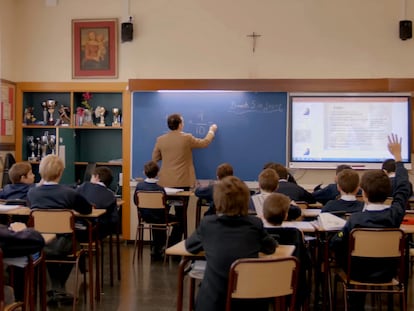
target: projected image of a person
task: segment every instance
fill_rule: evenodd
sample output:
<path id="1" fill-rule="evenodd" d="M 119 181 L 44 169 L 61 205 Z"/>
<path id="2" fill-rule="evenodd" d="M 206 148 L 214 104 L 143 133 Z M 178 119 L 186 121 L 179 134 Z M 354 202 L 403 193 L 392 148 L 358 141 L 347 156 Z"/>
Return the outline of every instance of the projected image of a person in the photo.
<path id="1" fill-rule="evenodd" d="M 192 134 L 183 132 L 184 124 L 184 118 L 179 114 L 173 114 L 168 117 L 167 121 L 169 132 L 158 137 L 155 144 L 152 155 L 152 159 L 155 163 L 161 161 L 161 166 L 159 174 L 159 184 L 164 187 L 170 187 L 183 188 L 187 190 L 191 187 L 195 186 L 196 176 L 193 161 L 192 149 L 199 148 L 206 148 L 214 139 L 217 128 L 216 124 L 211 125 L 208 132 L 204 138 L 195 138 Z"/>

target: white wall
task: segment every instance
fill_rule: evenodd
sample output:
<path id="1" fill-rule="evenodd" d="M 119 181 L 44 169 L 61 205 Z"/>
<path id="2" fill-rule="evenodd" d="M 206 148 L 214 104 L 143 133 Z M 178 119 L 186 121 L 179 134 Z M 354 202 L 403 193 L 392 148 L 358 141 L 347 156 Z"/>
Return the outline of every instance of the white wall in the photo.
<path id="1" fill-rule="evenodd" d="M 14 0 L 0 0 L 0 78 L 3 78 L 15 81 L 17 80 L 15 58 L 12 53 L 15 51 L 15 43 L 20 39 L 14 35 L 16 32 L 15 25 L 17 25 L 15 17 L 16 15 L 16 6 Z"/>
<path id="2" fill-rule="evenodd" d="M 71 20 L 83 18 L 118 18 L 120 22 L 127 21 L 128 15 L 134 16 L 134 41 L 119 44 L 119 78 L 104 81 L 126 81 L 133 78 L 375 78 L 414 77 L 414 39 L 403 41 L 398 38 L 398 21 L 403 18 L 403 0 L 292 0 L 130 0 L 57 0 L 57 7 L 46 7 L 46 0 L 0 0 L 0 78 L 16 81 L 46 82 L 51 81 L 63 82 L 72 81 L 72 61 Z M 294 176 L 303 184 L 328 183 L 334 179 L 334 171 L 297 171 Z M 252 40 L 246 36 L 254 31 L 262 36 L 257 39 L 256 52 L 252 53 Z M 407 0 L 406 18 L 414 20 L 414 3 Z"/>
<path id="3" fill-rule="evenodd" d="M 134 41 L 119 45 L 119 81 L 125 81 L 131 78 L 331 78 L 414 77 L 414 40 L 400 41 L 398 33 L 398 21 L 403 18 L 402 1 L 390 0 L 288 0 L 262 0 L 258 1 L 244 0 L 225 1 L 221 0 L 129 0 L 129 14 L 134 17 Z M 11 23 L 16 44 L 12 57 L 15 67 L 3 69 L 3 77 L 21 81 L 71 81 L 71 18 L 119 18 L 120 22 L 128 20 L 128 0 L 58 0 L 57 7 L 46 7 L 46 0 L 13 0 L 0 0 L 0 11 L 10 19 L 6 11 L 17 11 Z M 262 35 L 257 41 L 256 52 L 252 54 L 252 40 L 246 36 L 254 31 Z M 407 1 L 407 18 L 414 18 L 414 3 Z M 1 28 L 3 32 L 5 24 L 2 17 Z"/>

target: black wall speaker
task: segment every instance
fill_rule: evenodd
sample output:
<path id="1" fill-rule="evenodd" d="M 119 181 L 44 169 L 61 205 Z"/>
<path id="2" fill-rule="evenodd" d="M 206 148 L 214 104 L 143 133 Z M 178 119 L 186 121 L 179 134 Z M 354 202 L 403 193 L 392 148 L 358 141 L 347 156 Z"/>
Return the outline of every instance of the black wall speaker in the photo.
<path id="1" fill-rule="evenodd" d="M 410 20 L 401 20 L 399 23 L 399 33 L 400 39 L 404 40 L 413 38 L 412 37 L 412 21 Z"/>
<path id="2" fill-rule="evenodd" d="M 133 24 L 130 22 L 124 22 L 126 23 L 122 23 L 121 34 L 121 36 L 122 42 L 126 42 L 134 40 L 133 39 Z"/>

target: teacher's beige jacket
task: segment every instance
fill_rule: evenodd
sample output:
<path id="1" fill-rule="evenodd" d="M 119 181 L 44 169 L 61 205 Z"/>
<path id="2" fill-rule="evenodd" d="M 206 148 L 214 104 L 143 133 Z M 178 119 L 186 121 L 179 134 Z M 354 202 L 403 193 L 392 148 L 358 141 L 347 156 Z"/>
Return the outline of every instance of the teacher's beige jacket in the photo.
<path id="1" fill-rule="evenodd" d="M 176 131 L 173 131 L 158 137 L 152 154 L 152 160 L 156 162 L 162 160 L 159 176 L 159 184 L 164 187 L 193 187 L 196 181 L 195 172 L 193 161 L 192 149 L 197 148 L 205 148 L 211 143 L 214 137 L 214 134 L 210 132 L 202 139 L 194 137 L 192 134 Z"/>

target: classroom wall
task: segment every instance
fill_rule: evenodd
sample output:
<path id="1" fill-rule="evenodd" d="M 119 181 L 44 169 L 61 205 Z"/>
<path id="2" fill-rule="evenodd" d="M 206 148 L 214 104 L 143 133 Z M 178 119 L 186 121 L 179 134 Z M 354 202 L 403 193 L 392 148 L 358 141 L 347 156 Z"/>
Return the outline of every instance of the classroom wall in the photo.
<path id="1" fill-rule="evenodd" d="M 15 51 L 15 43 L 18 39 L 13 35 L 15 31 L 15 27 L 10 25 L 16 25 L 15 19 L 16 9 L 17 11 L 16 1 L 12 0 L 0 0 L 0 78 L 7 78 L 8 80 L 15 81 L 17 77 L 15 69 L 16 68 L 15 59 L 13 56 L 13 52 Z"/>
<path id="2" fill-rule="evenodd" d="M 117 79 L 105 79 L 105 81 L 125 81 L 136 78 L 372 78 L 414 77 L 414 39 L 403 41 L 398 38 L 398 21 L 404 18 L 402 3 L 407 1 L 406 14 L 407 19 L 414 19 L 414 3 L 410 1 L 380 0 L 320 0 L 316 1 L 302 0 L 240 0 L 234 1 L 206 0 L 56 0 L 57 6 L 46 6 L 47 0 L 0 0 L 0 77 L 13 81 L 47 82 L 52 81 L 62 82 L 73 81 L 71 70 L 72 63 L 71 20 L 81 18 L 118 18 L 120 22 L 127 21 L 129 14 L 134 18 L 134 38 L 132 42 L 119 44 L 119 73 Z M 307 184 L 318 182 L 329 183 L 333 178 L 333 171 L 300 171 L 295 172 L 300 182 Z M 252 52 L 252 39 L 246 36 L 254 31 L 262 36 L 257 39 L 256 50 Z"/>
<path id="3" fill-rule="evenodd" d="M 2 78 L 21 81 L 71 81 L 71 18 L 117 18 L 126 22 L 128 14 L 134 17 L 134 41 L 119 45 L 119 81 L 126 81 L 131 78 L 335 78 L 410 77 L 414 75 L 412 57 L 414 49 L 414 40 L 400 41 L 398 33 L 398 21 L 403 18 L 402 1 L 386 0 L 320 0 L 316 1 L 300 0 L 263 0 L 259 1 L 243 0 L 234 1 L 206 0 L 133 0 L 56 0 L 58 6 L 46 7 L 47 0 L 0 0 L 0 10 L 9 22 L 1 21 L 1 33 L 12 34 L 16 44 L 10 54 L 9 45 L 0 47 L 7 55 L 7 59 L 2 58 L 2 63 L 11 61 L 13 67 L 4 68 Z M 256 51 L 252 53 L 252 39 L 246 36 L 254 31 L 262 36 L 257 39 Z M 414 18 L 414 3 L 407 1 L 407 18 Z"/>

